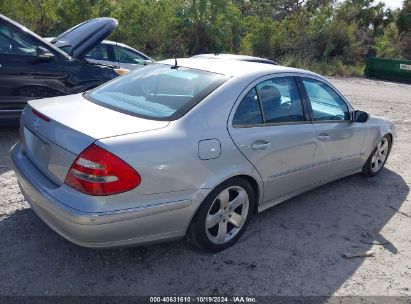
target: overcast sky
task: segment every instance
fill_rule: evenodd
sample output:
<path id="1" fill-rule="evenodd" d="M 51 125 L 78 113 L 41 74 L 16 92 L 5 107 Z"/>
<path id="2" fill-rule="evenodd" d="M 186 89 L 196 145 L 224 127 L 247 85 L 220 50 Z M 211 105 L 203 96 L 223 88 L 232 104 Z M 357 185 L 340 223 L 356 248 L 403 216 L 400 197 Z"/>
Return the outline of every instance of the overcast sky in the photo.
<path id="1" fill-rule="evenodd" d="M 394 9 L 402 7 L 403 1 L 404 0 L 379 0 L 380 1 L 385 3 L 389 8 Z M 378 0 L 377 1 L 374 2 L 378 2 Z"/>

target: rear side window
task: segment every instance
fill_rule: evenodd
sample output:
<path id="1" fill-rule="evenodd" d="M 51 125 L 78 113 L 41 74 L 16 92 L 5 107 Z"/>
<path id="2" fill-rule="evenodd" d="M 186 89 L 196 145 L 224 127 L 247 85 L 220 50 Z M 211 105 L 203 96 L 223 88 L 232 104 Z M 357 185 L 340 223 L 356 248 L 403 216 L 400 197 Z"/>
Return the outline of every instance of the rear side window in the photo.
<path id="1" fill-rule="evenodd" d="M 228 77 L 223 75 L 192 69 L 180 67 L 176 70 L 169 65 L 161 64 L 154 64 L 137 70 L 107 83 L 86 94 L 85 97 L 96 103 L 121 112 L 145 118 L 161 120 L 173 120 L 177 119 L 183 115 L 228 79 Z"/>
<path id="2" fill-rule="evenodd" d="M 296 83 L 293 77 L 284 77 L 280 78 L 274 78 L 263 82 L 257 85 L 256 89 L 264 112 L 265 122 L 268 123 L 295 122 L 304 121 L 305 119 L 302 104 Z"/>
<path id="3" fill-rule="evenodd" d="M 262 124 L 296 122 L 305 121 L 305 118 L 302 103 L 296 83 L 293 77 L 277 77 L 260 83 L 248 92 L 239 105 L 233 117 L 233 126 L 241 126 Z"/>
<path id="4" fill-rule="evenodd" d="M 253 88 L 247 93 L 241 102 L 237 109 L 233 119 L 233 124 L 238 126 L 243 125 L 251 125 L 262 124 L 263 122 L 260 106 L 256 90 L 257 89 Z"/>
<path id="5" fill-rule="evenodd" d="M 315 121 L 343 120 L 350 120 L 349 110 L 347 105 L 343 99 L 331 88 L 326 84 L 320 81 L 315 80 L 307 78 L 303 78 L 302 81 L 306 90 L 311 106 L 313 113 L 313 117 Z"/>

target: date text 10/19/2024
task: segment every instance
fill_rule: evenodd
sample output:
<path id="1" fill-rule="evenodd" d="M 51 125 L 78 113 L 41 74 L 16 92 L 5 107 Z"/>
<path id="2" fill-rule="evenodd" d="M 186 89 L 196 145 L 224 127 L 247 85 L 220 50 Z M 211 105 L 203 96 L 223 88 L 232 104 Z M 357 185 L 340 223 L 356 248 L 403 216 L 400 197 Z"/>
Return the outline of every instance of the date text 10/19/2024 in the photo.
<path id="1" fill-rule="evenodd" d="M 257 303 L 257 299 L 255 297 L 239 296 L 234 296 L 230 297 L 226 296 L 193 296 L 195 297 L 187 296 L 159 296 L 157 297 L 150 297 L 150 303 Z"/>

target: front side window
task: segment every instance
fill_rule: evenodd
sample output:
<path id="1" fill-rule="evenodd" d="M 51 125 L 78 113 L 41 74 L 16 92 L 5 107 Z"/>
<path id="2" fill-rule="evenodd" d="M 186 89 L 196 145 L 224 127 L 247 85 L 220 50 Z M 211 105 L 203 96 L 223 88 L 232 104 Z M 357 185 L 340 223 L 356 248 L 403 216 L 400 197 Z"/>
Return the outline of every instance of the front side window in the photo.
<path id="1" fill-rule="evenodd" d="M 115 51 L 118 62 L 122 63 L 135 64 L 144 64 L 144 62 L 145 58 L 137 53 L 132 51 L 125 48 L 116 46 Z"/>
<path id="2" fill-rule="evenodd" d="M 307 78 L 303 78 L 302 81 L 306 90 L 311 106 L 313 113 L 313 119 L 316 121 L 325 121 L 334 120 L 339 121 L 350 120 L 349 110 L 347 105 L 343 99 L 330 87 L 326 84 L 320 81 L 312 79 Z"/>
<path id="3" fill-rule="evenodd" d="M 219 74 L 181 67 L 176 69 L 169 65 L 161 64 L 154 64 L 137 70 L 133 72 L 109 82 L 91 91 L 85 97 L 96 103 L 121 112 L 145 118 L 163 120 L 173 120 L 179 118 L 228 79 L 226 76 Z"/>
<path id="4" fill-rule="evenodd" d="M 31 56 L 33 57 L 37 55 L 37 49 L 39 46 L 38 44 L 32 41 L 18 32 L 0 23 L 0 54 L 3 55 Z"/>

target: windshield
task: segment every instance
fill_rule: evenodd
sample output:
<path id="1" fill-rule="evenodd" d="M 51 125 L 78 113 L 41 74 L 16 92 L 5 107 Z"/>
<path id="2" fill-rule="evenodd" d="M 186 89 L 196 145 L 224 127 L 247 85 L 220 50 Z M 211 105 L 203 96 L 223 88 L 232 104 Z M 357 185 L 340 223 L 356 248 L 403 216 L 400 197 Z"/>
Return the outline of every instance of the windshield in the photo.
<path id="1" fill-rule="evenodd" d="M 96 103 L 124 113 L 151 119 L 164 120 L 175 120 L 182 116 L 219 86 L 227 80 L 227 76 L 183 67 L 174 68 L 169 65 L 161 64 L 154 64 L 137 70 L 127 75 L 118 78 L 104 85 L 97 88 L 84 96 L 90 100 Z"/>

